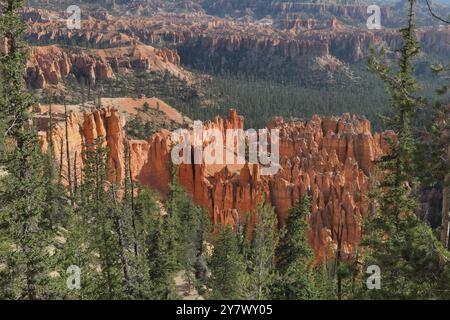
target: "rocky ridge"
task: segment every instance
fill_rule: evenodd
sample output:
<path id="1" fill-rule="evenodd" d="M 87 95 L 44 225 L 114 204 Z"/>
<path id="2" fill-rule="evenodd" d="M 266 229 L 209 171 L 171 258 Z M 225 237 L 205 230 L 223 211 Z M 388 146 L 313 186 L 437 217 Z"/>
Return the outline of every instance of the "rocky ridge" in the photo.
<path id="1" fill-rule="evenodd" d="M 366 59 L 372 46 L 378 47 L 383 46 L 392 52 L 401 46 L 401 35 L 395 29 L 370 30 L 349 25 L 332 15 L 318 19 L 299 16 L 290 16 L 276 20 L 244 20 L 214 17 L 199 12 L 193 13 L 171 13 L 159 12 L 151 16 L 115 17 L 107 15 L 101 18 L 90 16 L 81 22 L 81 30 L 68 30 L 63 20 L 36 18 L 31 22 L 32 26 L 27 35 L 27 40 L 35 45 L 50 44 L 68 44 L 72 43 L 83 44 L 93 47 L 119 47 L 142 44 L 160 47 L 167 47 L 178 51 L 182 63 L 202 69 L 206 67 L 206 62 L 212 63 L 216 69 L 259 70 L 300 73 L 310 68 L 316 58 L 326 56 L 332 56 L 346 63 L 352 64 Z M 450 26 L 429 27 L 418 28 L 417 35 L 421 42 L 421 46 L 425 54 L 430 53 L 446 56 L 450 55 L 448 40 L 450 36 Z"/>
<path id="2" fill-rule="evenodd" d="M 84 77 L 88 83 L 94 85 L 97 80 L 106 80 L 115 78 L 116 74 L 121 73 L 129 73 L 136 70 L 142 72 L 167 72 L 181 79 L 189 80 L 191 74 L 180 67 L 180 58 L 176 51 L 165 48 L 161 49 L 143 45 L 137 45 L 125 47 L 105 49 L 95 49 L 83 51 L 77 50 L 71 50 L 54 45 L 49 46 L 33 47 L 27 63 L 26 80 L 32 88 L 41 89 L 51 86 L 56 86 L 64 78 L 71 74 L 79 78 Z"/>

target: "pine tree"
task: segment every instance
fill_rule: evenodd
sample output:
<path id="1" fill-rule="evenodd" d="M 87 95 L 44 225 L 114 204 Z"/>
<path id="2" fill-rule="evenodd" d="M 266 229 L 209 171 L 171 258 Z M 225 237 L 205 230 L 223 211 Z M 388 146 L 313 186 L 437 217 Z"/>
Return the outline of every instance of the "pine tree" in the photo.
<path id="1" fill-rule="evenodd" d="M 365 233 L 361 244 L 366 248 L 366 264 L 379 266 L 381 270 L 381 290 L 368 290 L 364 293 L 370 298 L 392 298 L 403 299 L 432 298 L 436 296 L 433 290 L 439 277 L 438 263 L 441 255 L 445 254 L 444 250 L 433 234 L 431 228 L 423 222 L 419 220 L 415 214 L 416 203 L 412 194 L 417 170 L 414 160 L 415 144 L 412 137 L 411 120 L 417 109 L 423 102 L 423 98 L 414 96 L 418 88 L 413 73 L 413 58 L 420 52 L 415 35 L 414 8 L 415 0 L 409 0 L 409 6 L 407 26 L 400 30 L 404 41 L 403 46 L 400 50 L 400 57 L 398 69 L 394 75 L 389 67 L 385 66 L 377 56 L 372 56 L 368 64 L 371 70 L 377 72 L 385 83 L 391 97 L 393 116 L 385 121 L 396 134 L 395 139 L 389 139 L 390 153 L 382 158 L 379 163 L 379 167 L 384 176 L 380 185 L 373 193 L 377 209 L 376 215 L 369 220 L 364 227 Z"/>
<path id="2" fill-rule="evenodd" d="M 124 275 L 124 266 L 121 257 L 121 246 L 119 238 L 117 220 L 118 208 L 114 193 L 114 185 L 107 181 L 107 177 L 109 169 L 108 164 L 108 148 L 104 147 L 103 138 L 99 137 L 92 145 L 85 145 L 83 152 L 84 161 L 83 174 L 83 183 L 81 186 L 81 194 L 77 209 L 78 213 L 86 223 L 85 228 L 87 242 L 86 245 L 89 249 L 90 253 L 86 253 L 94 258 L 93 263 L 96 267 L 97 272 L 91 282 L 88 286 L 96 289 L 91 294 L 98 299 L 119 299 L 129 297 L 130 291 Z"/>
<path id="3" fill-rule="evenodd" d="M 228 226 L 221 230 L 215 239 L 214 244 L 214 249 L 210 264 L 211 271 L 210 286 L 212 290 L 211 298 L 216 299 L 240 299 L 244 297 L 245 291 L 244 292 L 245 283 L 247 283 L 244 258 L 239 251 L 239 241 L 234 231 Z"/>
<path id="4" fill-rule="evenodd" d="M 0 18 L 0 38 L 5 38 L 7 42 L 6 52 L 0 53 L 0 90 L 2 94 L 0 98 L 0 121 L 4 129 L 1 136 L 2 144 L 6 150 L 1 157 L 1 165 L 7 173 L 0 179 L 0 236 L 3 242 L 0 260 L 6 266 L 1 270 L 2 285 L 0 294 L 3 298 L 24 299 L 42 299 L 48 297 L 48 290 L 51 280 L 49 276 L 51 264 L 50 260 L 49 247 L 52 241 L 53 232 L 45 218 L 46 213 L 49 209 L 46 201 L 48 189 L 45 187 L 51 183 L 48 176 L 44 176 L 45 168 L 45 158 L 40 149 L 39 141 L 30 120 L 29 110 L 33 102 L 32 96 L 27 92 L 23 77 L 27 54 L 26 45 L 23 39 L 26 26 L 21 20 L 18 11 L 23 5 L 23 0 L 8 0 L 3 2 L 2 14 Z"/>
<path id="5" fill-rule="evenodd" d="M 157 299 L 171 299 L 176 297 L 174 280 L 175 274 L 178 269 L 175 251 L 173 251 L 174 245 L 174 241 L 173 237 L 174 233 L 173 225 L 170 217 L 165 217 L 162 219 L 158 219 L 154 229 L 149 234 L 147 245 L 148 246 L 147 257 L 150 277 L 153 281 L 152 292 L 153 297 Z"/>
<path id="6" fill-rule="evenodd" d="M 119 186 L 119 182 L 111 185 L 112 206 L 109 211 L 113 223 L 113 227 L 116 235 L 117 247 L 122 273 L 123 284 L 126 296 L 131 299 L 134 295 L 134 291 L 131 271 L 132 267 L 132 259 L 136 258 L 132 254 L 132 248 L 131 241 L 132 237 L 131 226 L 131 222 L 129 218 L 131 218 L 131 210 L 126 205 L 126 203 L 120 202 L 117 194 Z"/>
<path id="7" fill-rule="evenodd" d="M 248 257 L 250 250 L 251 243 L 250 243 L 249 239 L 250 235 L 249 235 L 251 220 L 251 216 L 250 212 L 247 212 L 245 222 L 242 224 L 240 219 L 238 219 L 235 229 L 238 237 L 239 243 L 239 248 L 240 252 L 244 257 Z"/>
<path id="8" fill-rule="evenodd" d="M 273 298 L 277 299 L 296 300 L 318 298 L 314 286 L 315 279 L 313 271 L 314 263 L 314 254 L 308 242 L 307 233 L 308 227 L 307 218 L 310 214 L 310 201 L 308 197 L 303 197 L 300 203 L 290 209 L 285 229 L 282 233 L 279 246 L 276 252 L 277 261 L 276 268 L 278 272 L 278 280 L 274 288 Z"/>
<path id="9" fill-rule="evenodd" d="M 199 254 L 203 253 L 203 247 L 206 236 L 210 231 L 209 222 L 209 218 L 206 212 L 201 208 L 195 205 L 192 199 L 187 193 L 179 184 L 175 177 L 173 178 L 170 187 L 170 194 L 167 205 L 168 214 L 176 233 L 174 235 L 176 243 L 177 253 L 177 259 L 181 268 L 190 273 L 194 271 L 195 263 Z"/>
<path id="10" fill-rule="evenodd" d="M 133 247 L 134 254 L 132 274 L 132 280 L 136 299 L 153 299 L 157 298 L 160 291 L 155 284 L 158 277 L 152 278 L 155 271 L 151 268 L 158 268 L 152 259 L 153 251 L 151 250 L 156 250 L 151 245 L 158 227 L 160 227 L 159 222 L 161 218 L 161 209 L 157 202 L 157 197 L 152 190 L 139 187 L 135 205 L 133 200 L 129 203 L 133 203 L 132 212 L 134 219 L 134 226 L 132 226 L 132 234 L 134 242 Z M 170 283 L 170 274 L 161 282 Z M 171 253 L 168 252 L 158 253 L 170 255 Z"/>
<path id="11" fill-rule="evenodd" d="M 419 141 L 415 161 L 423 164 L 418 174 L 422 187 L 442 187 L 442 204 L 440 234 L 440 239 L 443 246 L 448 249 L 449 245 L 449 223 L 450 201 L 450 168 L 449 164 L 450 158 L 450 127 L 448 121 L 450 114 L 450 108 L 444 104 L 440 103 L 436 104 L 427 108 L 426 112 L 429 117 L 426 122 L 423 129 L 418 132 Z"/>
<path id="12" fill-rule="evenodd" d="M 44 157 L 44 176 L 48 178 L 49 183 L 45 186 L 47 191 L 45 201 L 49 208 L 45 214 L 44 217 L 48 224 L 49 228 L 56 225 L 65 223 L 70 210 L 69 199 L 65 187 L 59 182 L 61 182 L 56 172 L 53 135 L 53 131 L 56 124 L 55 123 L 53 118 L 52 103 L 53 97 L 51 94 L 48 98 L 49 112 L 49 122 L 47 134 L 48 140 L 48 149 Z"/>
<path id="13" fill-rule="evenodd" d="M 416 155 L 416 162 L 420 163 L 424 165 L 418 173 L 421 183 L 426 187 L 442 187 L 442 204 L 440 234 L 440 240 L 445 249 L 449 249 L 449 223 L 450 201 L 450 129 L 448 121 L 450 114 L 450 108 L 446 102 L 437 102 L 436 104 L 429 106 L 425 112 L 425 124 L 423 130 L 419 130 L 418 134 L 419 140 Z M 439 65 L 432 65 L 432 71 L 437 74 L 448 74 L 450 71 L 450 65 L 445 66 Z M 449 89 L 449 84 L 445 83 L 444 85 L 436 90 L 439 95 L 445 96 Z"/>
<path id="14" fill-rule="evenodd" d="M 249 290 L 247 294 L 248 298 L 260 300 L 270 298 L 270 287 L 273 285 L 275 264 L 275 251 L 277 247 L 279 238 L 277 227 L 278 223 L 276 214 L 273 208 L 266 204 L 259 204 L 257 211 L 257 221 L 253 233 L 249 256 Z"/>
<path id="15" fill-rule="evenodd" d="M 59 282 L 59 286 L 57 289 L 59 292 L 59 296 L 65 299 L 74 299 L 81 300 L 94 299 L 98 298 L 97 290 L 95 280 L 98 275 L 97 263 L 96 255 L 91 245 L 89 234 L 89 224 L 90 220 L 85 215 L 81 214 L 81 210 L 74 210 L 69 214 L 65 231 L 62 235 L 65 239 L 64 247 L 58 253 L 58 260 L 57 267 L 58 273 L 62 276 Z M 69 288 L 67 285 L 67 269 L 72 266 L 79 267 L 81 272 L 80 277 L 80 288 Z"/>
<path id="16" fill-rule="evenodd" d="M 66 98 L 64 97 L 64 112 L 65 134 L 65 141 L 66 157 L 67 165 L 66 163 L 67 171 L 67 180 L 70 199 L 72 201 L 73 196 L 72 179 L 71 169 L 70 152 L 69 135 L 68 126 L 69 118 L 66 101 Z"/>

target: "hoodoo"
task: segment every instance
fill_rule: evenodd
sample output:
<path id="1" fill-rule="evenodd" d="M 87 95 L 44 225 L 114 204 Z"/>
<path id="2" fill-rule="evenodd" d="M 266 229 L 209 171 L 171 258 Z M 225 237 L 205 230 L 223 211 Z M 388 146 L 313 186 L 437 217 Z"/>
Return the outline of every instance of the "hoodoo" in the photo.
<path id="1" fill-rule="evenodd" d="M 389 149 L 384 137 L 393 133 L 371 133 L 371 123 L 366 119 L 346 114 L 338 117 L 327 117 L 313 116 L 310 120 L 285 122 L 279 117 L 268 123 L 267 129 L 278 129 L 280 133 L 280 170 L 274 175 L 260 175 L 258 164 L 207 165 L 203 164 L 179 164 L 178 177 L 180 183 L 192 196 L 195 202 L 208 210 L 213 223 L 235 225 L 239 219 L 243 223 L 247 213 L 251 212 L 251 223 L 255 222 L 255 208 L 264 199 L 274 206 L 280 225 L 284 224 L 289 209 L 304 195 L 310 195 L 312 202 L 309 238 L 318 258 L 333 252 L 338 228 L 342 226 L 345 252 L 351 255 L 353 246 L 360 240 L 362 217 L 366 215 L 370 206 L 367 196 L 370 187 L 369 178 L 374 161 Z M 165 130 L 156 133 L 147 140 L 128 140 L 123 130 L 123 122 L 118 111 L 112 108 L 86 112 L 82 117 L 74 113 L 69 118 L 69 140 L 71 163 L 76 163 L 81 167 L 83 146 L 102 136 L 109 148 L 110 167 L 115 168 L 120 180 L 124 179 L 125 163 L 124 152 L 126 143 L 130 146 L 132 176 L 136 180 L 159 191 L 162 196 L 167 196 L 171 172 L 171 133 Z M 227 129 L 243 129 L 245 120 L 231 109 L 227 119 L 218 117 L 213 121 L 205 123 L 204 128 L 220 130 L 224 136 Z M 52 133 L 57 150 L 56 155 L 66 155 L 64 143 L 62 154 L 59 150 L 64 127 L 58 125 Z M 49 139 L 44 126 L 41 134 L 42 146 L 46 149 Z M 110 172 L 111 179 L 115 179 L 115 172 Z M 67 159 L 63 159 L 62 164 L 67 163 Z"/>

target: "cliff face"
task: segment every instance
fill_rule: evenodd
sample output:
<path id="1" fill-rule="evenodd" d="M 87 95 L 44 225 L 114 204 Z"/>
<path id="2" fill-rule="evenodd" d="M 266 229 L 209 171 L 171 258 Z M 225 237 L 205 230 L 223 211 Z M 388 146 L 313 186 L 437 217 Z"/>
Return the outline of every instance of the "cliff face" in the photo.
<path id="1" fill-rule="evenodd" d="M 81 181 L 81 172 L 83 165 L 83 151 L 94 143 L 98 138 L 102 138 L 101 146 L 109 148 L 109 165 L 110 171 L 108 174 L 112 182 L 116 180 L 116 172 L 120 179 L 124 180 L 125 154 L 125 135 L 123 129 L 123 123 L 117 110 L 107 108 L 82 114 L 71 112 L 68 118 L 68 148 L 69 160 L 67 157 L 67 147 L 65 126 L 63 122 L 64 116 L 60 113 L 54 113 L 54 119 L 59 122 L 55 126 L 51 136 L 54 148 L 54 152 L 57 164 L 61 166 L 63 180 L 67 185 L 68 179 L 69 166 L 71 173 L 71 181 Z M 41 146 L 44 151 L 48 150 L 50 143 L 50 135 L 48 131 L 48 111 L 36 109 L 33 111 L 41 113 L 37 117 Z"/>
<path id="2" fill-rule="evenodd" d="M 145 71 L 154 71 L 161 72 L 166 71 L 179 77 L 188 78 L 190 74 L 179 67 L 180 58 L 176 51 L 168 49 L 158 49 L 150 46 L 140 45 L 118 48 L 91 50 L 88 53 L 66 50 L 54 45 L 41 47 L 33 47 L 27 65 L 26 81 L 34 88 L 39 89 L 45 88 L 50 85 L 56 85 L 65 77 L 72 74 L 78 77 L 82 76 L 91 83 L 95 83 L 96 79 L 103 80 L 115 78 L 115 73 L 122 72 L 130 72 L 134 70 Z"/>
<path id="3" fill-rule="evenodd" d="M 313 117 L 308 121 L 284 122 L 280 119 L 275 119 L 268 125 L 268 129 L 280 129 L 280 160 L 281 168 L 274 176 L 261 176 L 258 164 L 211 165 L 199 164 L 182 164 L 178 166 L 178 177 L 180 182 L 193 197 L 195 203 L 208 209 L 212 222 L 234 225 L 239 221 L 244 222 L 247 212 L 251 212 L 251 223 L 256 221 L 255 208 L 264 198 L 274 206 L 281 226 L 285 221 L 289 210 L 303 195 L 310 195 L 312 200 L 312 214 L 309 221 L 311 226 L 309 238 L 318 258 L 331 254 L 339 227 L 343 228 L 343 241 L 346 252 L 351 255 L 353 246 L 360 238 L 361 218 L 368 214 L 370 208 L 367 198 L 367 193 L 370 187 L 370 173 L 374 160 L 389 149 L 383 137 L 391 133 L 372 135 L 369 121 L 345 114 L 340 117 Z M 83 161 L 81 155 L 84 146 L 98 137 L 105 137 L 105 143 L 110 149 L 110 168 L 116 168 L 121 180 L 124 176 L 124 145 L 129 144 L 131 156 L 131 170 L 133 178 L 143 184 L 157 189 L 163 196 L 167 195 L 171 169 L 171 134 L 167 131 L 161 131 L 146 140 L 127 140 L 123 132 L 119 114 L 116 110 L 108 108 L 79 116 L 73 113 L 69 120 L 69 136 L 70 164 L 76 163 L 79 174 Z M 214 122 L 205 123 L 204 128 L 214 128 L 225 134 L 226 129 L 243 129 L 243 119 L 231 110 L 228 119 L 217 118 Z M 58 125 L 52 134 L 58 158 L 65 131 Z M 45 125 L 41 124 L 41 138 L 43 149 L 47 148 L 49 140 Z M 63 173 L 68 175 L 63 142 Z M 114 173 L 110 172 L 111 179 L 115 180 Z"/>
<path id="4" fill-rule="evenodd" d="M 315 18 L 319 19 L 328 18 L 335 16 L 354 25 L 361 24 L 365 24 L 368 17 L 367 8 L 371 3 L 355 0 L 293 0 L 295 1 L 277 0 L 268 2 L 264 0 L 210 0 L 204 2 L 203 6 L 209 14 L 224 16 L 228 15 L 237 18 L 245 17 L 255 19 L 261 19 L 269 16 L 274 19 L 282 19 L 286 17 L 293 18 L 301 16 L 308 18 Z M 400 1 L 395 3 L 379 2 L 373 4 L 378 4 L 380 8 L 383 25 L 387 27 L 399 27 L 403 24 L 406 10 L 407 3 Z M 433 21 L 429 14 L 428 9 L 425 3 L 420 2 L 416 3 L 415 15 L 419 26 L 428 25 L 437 25 L 438 21 Z M 447 16 L 449 11 L 449 7 L 436 2 L 433 9 L 437 12 L 439 16 Z"/>
<path id="5" fill-rule="evenodd" d="M 177 52 L 167 49 L 144 55 L 156 56 L 178 67 L 179 61 L 202 70 L 212 65 L 217 69 L 248 71 L 260 70 L 269 74 L 285 74 L 289 76 L 297 76 L 301 73 L 307 74 L 314 69 L 315 59 L 326 56 L 332 56 L 344 62 L 352 64 L 367 58 L 371 47 L 384 46 L 390 53 L 402 46 L 401 34 L 395 29 L 386 28 L 384 19 L 382 30 L 368 30 L 365 25 L 367 15 L 365 6 L 315 3 L 288 3 L 274 2 L 270 10 L 274 16 L 270 19 L 255 20 L 249 19 L 225 19 L 200 13 L 168 13 L 160 12 L 150 16 L 111 16 L 107 14 L 93 14 L 82 21 L 81 30 L 69 30 L 63 22 L 56 20 L 46 20 L 39 11 L 34 13 L 35 17 L 29 21 L 32 26 L 27 32 L 26 38 L 30 43 L 38 45 L 51 43 L 64 45 L 75 43 L 90 47 L 116 47 L 115 49 L 95 50 L 86 50 L 91 57 L 97 55 L 96 62 L 84 62 L 82 71 L 91 78 L 111 75 L 111 71 L 117 63 L 130 64 L 132 68 L 145 67 L 149 64 L 144 61 L 131 61 L 120 51 L 141 44 L 153 45 L 157 47 L 165 46 L 177 50 Z M 450 50 L 447 42 L 450 35 L 450 26 L 418 28 L 417 33 L 423 52 L 450 56 Z M 351 17 L 364 22 L 363 27 L 343 23 Z M 30 70 L 38 86 L 44 81 L 38 71 Z M 221 8 L 226 6 L 227 1 L 217 1 Z M 389 16 L 388 12 L 382 11 L 383 19 Z M 246 9 L 248 4 L 238 0 L 238 5 L 243 4 Z M 113 51 L 118 61 L 113 60 Z M 34 12 L 30 11 L 24 18 L 29 16 Z M 45 81 L 53 81 L 52 76 Z M 57 12 L 51 14 L 58 16 Z"/>
<path id="6" fill-rule="evenodd" d="M 273 18 L 301 16 L 328 18 L 332 16 L 338 16 L 352 21 L 361 22 L 365 22 L 367 18 L 367 5 L 360 4 L 358 1 L 272 1 L 268 3 L 260 0 L 246 0 L 242 1 L 224 0 L 215 0 L 207 2 L 205 6 L 208 13 L 223 16 L 227 14 L 239 17 L 251 15 L 258 20 L 266 16 L 270 16 Z M 391 14 L 391 7 L 383 6 L 382 11 L 383 17 L 390 18 Z"/>

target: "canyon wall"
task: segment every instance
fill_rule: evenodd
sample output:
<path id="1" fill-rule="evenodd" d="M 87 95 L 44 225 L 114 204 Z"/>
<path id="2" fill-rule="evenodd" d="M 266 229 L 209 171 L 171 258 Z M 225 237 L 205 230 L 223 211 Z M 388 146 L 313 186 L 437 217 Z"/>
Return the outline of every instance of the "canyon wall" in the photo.
<path id="1" fill-rule="evenodd" d="M 250 15 L 256 19 L 260 19 L 269 16 L 275 19 L 282 17 L 291 17 L 300 16 L 328 18 L 333 16 L 337 16 L 345 18 L 349 20 L 361 23 L 366 21 L 368 16 L 367 11 L 367 5 L 359 3 L 356 1 L 302 1 L 273 1 L 269 2 L 258 0 L 248 0 L 244 1 L 228 0 L 215 0 L 205 4 L 208 13 L 221 16 L 228 15 L 239 17 Z M 389 21 L 392 14 L 392 8 L 387 6 L 381 6 L 382 17 Z"/>
<path id="2" fill-rule="evenodd" d="M 352 0 L 298 0 L 294 1 L 278 0 L 273 1 L 257 0 L 209 0 L 204 3 L 203 6 L 208 14 L 223 16 L 231 16 L 235 18 L 260 19 L 268 17 L 275 19 L 294 18 L 298 17 L 318 19 L 328 18 L 335 16 L 353 25 L 364 25 L 371 14 L 367 12 L 368 5 L 373 4 L 364 1 Z M 381 18 L 383 26 L 393 28 L 397 28 L 404 24 L 407 10 L 407 2 L 398 1 L 398 2 L 373 3 L 380 7 Z M 440 22 L 433 21 L 424 2 L 420 1 L 416 3 L 415 12 L 416 19 L 419 26 L 437 24 Z M 435 3 L 433 9 L 439 16 L 447 16 L 449 12 L 448 6 Z"/>
<path id="3" fill-rule="evenodd" d="M 285 223 L 290 208 L 304 195 L 310 195 L 312 202 L 312 212 L 309 222 L 311 227 L 309 238 L 318 258 L 332 254 L 339 227 L 343 230 L 342 238 L 345 252 L 352 255 L 353 245 L 359 241 L 361 233 L 361 220 L 371 210 L 367 195 L 371 183 L 370 174 L 374 161 L 382 154 L 388 151 L 388 146 L 383 137 L 393 133 L 372 134 L 369 120 L 345 114 L 339 117 L 324 117 L 314 116 L 308 121 L 285 122 L 281 119 L 275 119 L 267 125 L 269 130 L 278 129 L 280 133 L 280 170 L 273 176 L 261 176 L 258 164 L 207 165 L 203 164 L 182 164 L 178 166 L 178 177 L 181 185 L 192 195 L 194 202 L 209 211 L 212 222 L 232 225 L 245 221 L 247 213 L 251 213 L 251 223 L 257 220 L 256 210 L 258 204 L 265 200 L 274 206 L 281 226 Z M 71 113 L 68 123 L 70 161 L 67 162 L 63 127 L 60 123 L 51 134 L 56 155 L 63 154 L 63 175 L 67 177 L 67 163 L 76 166 L 79 176 L 83 164 L 82 149 L 99 137 L 104 137 L 104 144 L 110 148 L 110 168 L 116 168 L 120 179 L 124 178 L 125 154 L 126 143 L 130 146 L 131 162 L 131 171 L 134 179 L 144 185 L 154 187 L 163 196 L 167 195 L 171 172 L 171 134 L 167 130 L 156 133 L 147 140 L 128 140 L 123 131 L 123 124 L 118 111 L 108 108 L 80 114 Z M 219 118 L 204 124 L 204 128 L 218 129 L 224 136 L 227 129 L 243 129 L 244 119 L 236 114 L 235 110 L 231 110 L 227 119 Z M 41 110 L 39 117 L 41 141 L 44 150 L 48 148 L 50 137 L 46 123 L 49 113 Z M 115 171 L 110 171 L 110 179 L 115 180 Z"/>
<path id="4" fill-rule="evenodd" d="M 71 51 L 54 45 L 49 46 L 33 47 L 27 63 L 26 80 L 31 87 L 37 89 L 42 89 L 52 85 L 57 85 L 64 78 L 71 74 L 76 77 L 84 77 L 90 84 L 95 84 L 96 80 L 105 80 L 115 78 L 115 74 L 122 72 L 126 73 L 134 70 L 143 71 L 164 72 L 166 71 L 178 77 L 187 78 L 190 74 L 180 68 L 180 58 L 176 51 L 165 48 L 161 49 L 143 45 L 139 45 L 117 48 L 90 50 L 86 52 Z"/>
<path id="5" fill-rule="evenodd" d="M 221 70 L 254 72 L 256 70 L 270 74 L 280 74 L 295 77 L 302 73 L 308 74 L 314 67 L 316 58 L 331 56 L 351 65 L 367 58 L 372 46 L 377 47 L 384 46 L 390 54 L 402 46 L 402 38 L 398 30 L 386 28 L 379 30 L 370 30 L 365 27 L 356 26 L 345 23 L 347 15 L 362 15 L 365 6 L 346 6 L 338 5 L 277 3 L 274 7 L 280 7 L 283 13 L 286 8 L 309 7 L 320 10 L 334 8 L 338 10 L 332 14 L 311 17 L 290 13 L 282 14 L 278 18 L 265 21 L 227 19 L 196 13 L 159 13 L 151 16 L 115 17 L 105 13 L 100 17 L 93 15 L 82 21 L 82 28 L 78 30 L 68 30 L 66 25 L 60 21 L 46 19 L 37 12 L 31 21 L 32 27 L 27 32 L 26 38 L 31 44 L 38 45 L 56 44 L 61 45 L 77 44 L 89 48 L 118 48 L 145 44 L 151 46 L 172 48 L 165 50 L 173 63 L 179 62 L 203 70 L 212 66 L 217 70 Z M 417 36 L 421 43 L 421 48 L 425 54 L 450 55 L 448 40 L 450 36 L 450 26 L 425 26 L 417 29 Z M 117 59 L 123 59 L 123 55 L 119 53 Z M 103 64 L 107 62 L 100 59 L 99 63 Z"/>

